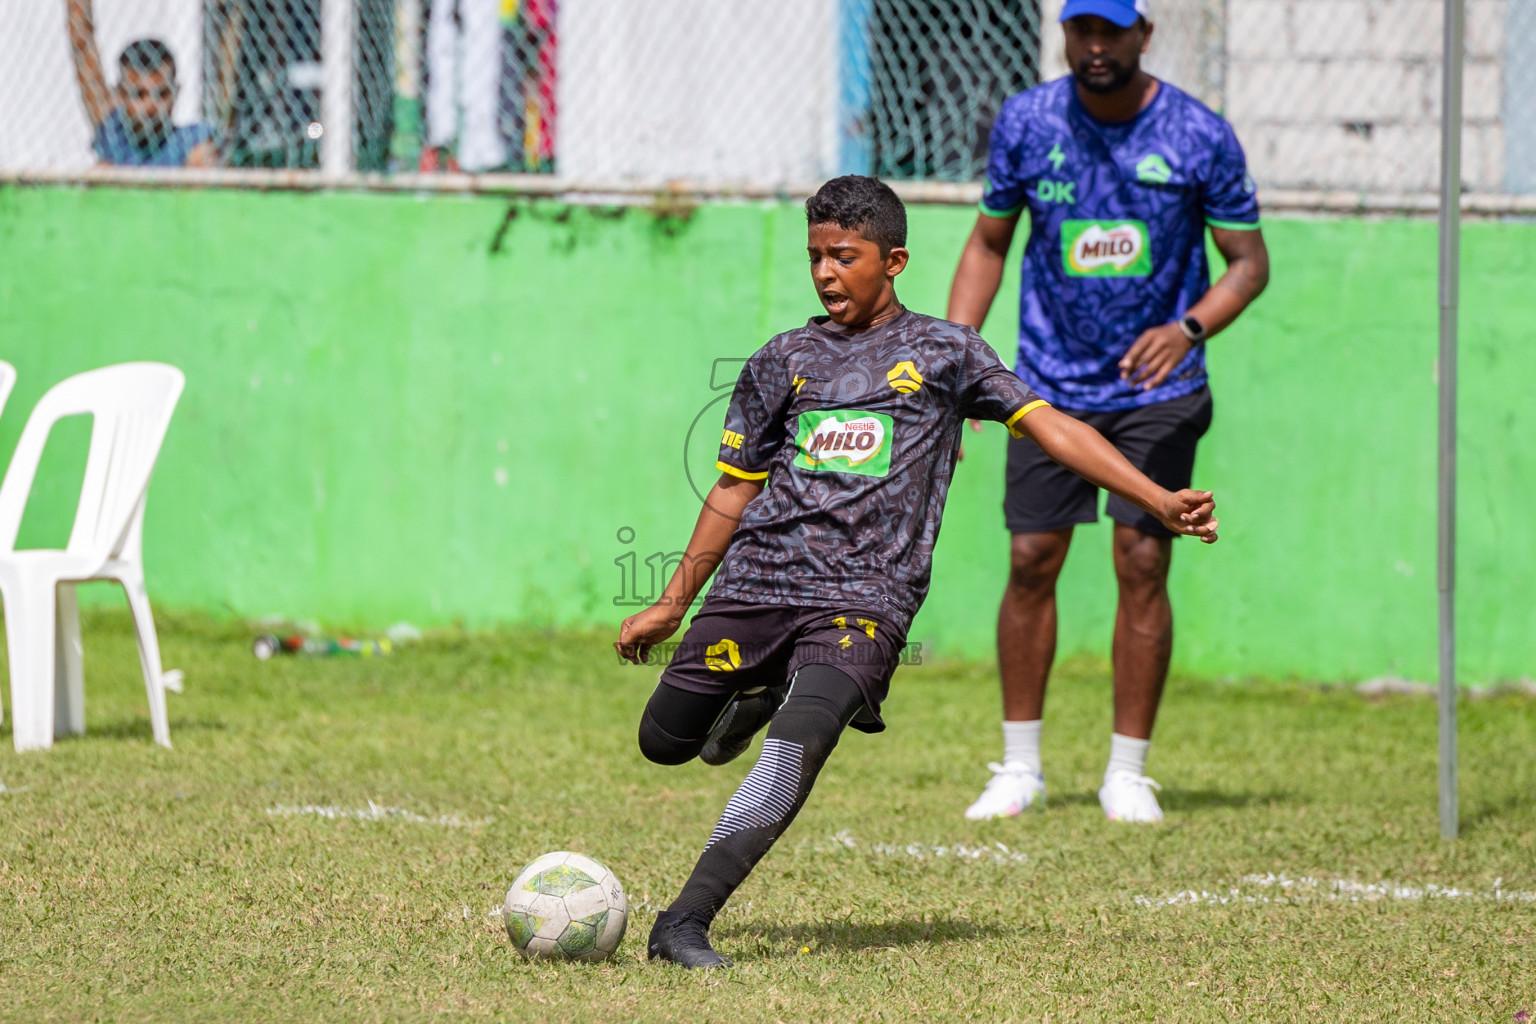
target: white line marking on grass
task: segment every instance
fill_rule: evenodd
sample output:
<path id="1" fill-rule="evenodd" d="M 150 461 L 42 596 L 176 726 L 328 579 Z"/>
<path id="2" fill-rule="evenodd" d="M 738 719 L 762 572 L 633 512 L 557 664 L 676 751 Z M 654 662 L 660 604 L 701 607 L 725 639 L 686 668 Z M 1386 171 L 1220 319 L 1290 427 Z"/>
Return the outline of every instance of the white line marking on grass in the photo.
<path id="1" fill-rule="evenodd" d="M 1418 682 L 1393 676 L 1387 676 L 1361 682 L 1354 687 L 1355 692 L 1363 697 L 1374 698 L 1393 696 L 1433 697 L 1439 693 L 1439 686 L 1434 683 Z M 1536 680 L 1527 678 L 1516 682 L 1466 686 L 1461 690 L 1468 698 L 1479 699 L 1512 695 L 1536 697 Z"/>
<path id="2" fill-rule="evenodd" d="M 1013 851 L 1000 842 L 987 846 L 969 846 L 963 843 L 939 845 L 916 842 L 901 844 L 883 843 L 863 844 L 847 830 L 841 830 L 829 838 L 832 845 L 828 848 L 819 844 L 812 848 L 819 852 L 846 851 L 866 851 L 873 856 L 914 860 L 949 859 L 976 862 L 1005 863 L 1025 863 L 1029 859 L 1023 852 Z"/>
<path id="3" fill-rule="evenodd" d="M 490 824 L 493 818 L 471 819 L 455 815 L 443 815 L 436 817 L 427 817 L 402 808 L 381 806 L 369 801 L 367 808 L 348 808 L 332 805 L 277 805 L 266 810 L 269 815 L 286 817 L 301 816 L 311 816 L 329 819 L 345 819 L 367 821 L 405 821 L 410 823 L 434 825 L 453 828 L 482 827 Z"/>
<path id="4" fill-rule="evenodd" d="M 23 792 L 31 788 L 26 786 L 20 787 L 9 787 L 4 784 L 3 781 L 0 781 L 0 794 L 7 793 L 12 793 Z"/>
<path id="5" fill-rule="evenodd" d="M 1324 879 L 1308 876 L 1296 878 L 1269 873 L 1244 876 L 1236 884 L 1219 891 L 1187 890 L 1160 897 L 1140 895 L 1131 898 L 1136 905 L 1149 908 L 1196 905 L 1280 904 L 1316 901 L 1341 902 L 1408 901 L 1452 899 L 1485 902 L 1511 902 L 1536 903 L 1536 892 L 1503 889 L 1502 878 L 1496 879 L 1491 890 L 1475 890 L 1432 884 L 1408 885 L 1387 881 L 1364 883 L 1348 879 Z"/>

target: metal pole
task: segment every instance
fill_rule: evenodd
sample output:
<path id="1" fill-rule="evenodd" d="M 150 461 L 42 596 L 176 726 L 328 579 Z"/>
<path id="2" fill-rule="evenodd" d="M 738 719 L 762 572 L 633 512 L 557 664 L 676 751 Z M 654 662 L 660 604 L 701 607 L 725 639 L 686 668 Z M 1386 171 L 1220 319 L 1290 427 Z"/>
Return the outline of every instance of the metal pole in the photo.
<path id="1" fill-rule="evenodd" d="M 321 121 L 323 133 L 320 138 L 320 161 L 322 174 L 329 178 L 340 178 L 353 171 L 353 138 L 352 127 L 354 116 L 353 73 L 355 10 L 354 0 L 323 0 L 321 8 L 321 41 L 323 74 L 321 96 Z"/>
<path id="2" fill-rule="evenodd" d="M 1439 360 L 1438 561 L 1437 583 L 1439 603 L 1439 809 L 1441 837 L 1455 839 L 1459 831 L 1457 776 L 1457 695 L 1455 639 L 1457 391 L 1457 321 L 1459 301 L 1461 156 L 1464 0 L 1445 0 L 1441 207 L 1440 212 Z"/>
<path id="3" fill-rule="evenodd" d="M 843 0 L 837 5 L 838 29 L 840 93 L 836 122 L 836 148 L 834 152 L 838 174 L 870 174 L 874 172 L 871 106 L 871 88 L 873 0 Z"/>

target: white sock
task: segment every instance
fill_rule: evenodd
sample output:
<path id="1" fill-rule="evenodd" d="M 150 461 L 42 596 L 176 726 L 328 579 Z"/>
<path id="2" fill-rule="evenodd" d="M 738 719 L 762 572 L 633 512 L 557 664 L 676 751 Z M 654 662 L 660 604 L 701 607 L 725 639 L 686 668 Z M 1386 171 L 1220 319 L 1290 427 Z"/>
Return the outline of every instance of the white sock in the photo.
<path id="1" fill-rule="evenodd" d="M 1040 744 L 1042 720 L 1026 721 L 1005 721 L 1002 724 L 1004 743 L 1003 763 L 1008 764 L 1021 763 L 1038 775 L 1041 771 Z"/>
<path id="2" fill-rule="evenodd" d="M 1150 740 L 1137 739 L 1114 733 L 1112 737 L 1110 758 L 1105 774 L 1106 780 L 1110 774 L 1119 771 L 1128 771 L 1138 776 L 1143 776 Z"/>

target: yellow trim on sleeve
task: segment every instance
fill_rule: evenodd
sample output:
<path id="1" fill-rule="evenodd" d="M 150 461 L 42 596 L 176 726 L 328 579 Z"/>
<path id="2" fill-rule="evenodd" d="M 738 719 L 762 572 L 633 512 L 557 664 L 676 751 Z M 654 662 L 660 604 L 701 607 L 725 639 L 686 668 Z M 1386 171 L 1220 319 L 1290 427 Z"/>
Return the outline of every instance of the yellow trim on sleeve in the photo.
<path id="1" fill-rule="evenodd" d="M 725 473 L 744 480 L 753 481 L 759 481 L 766 480 L 769 476 L 768 472 L 752 473 L 730 465 L 718 460 L 715 468 Z"/>
<path id="2" fill-rule="evenodd" d="M 1019 430 L 1014 426 L 1029 413 L 1041 407 L 1049 407 L 1049 403 L 1040 398 L 1024 407 L 1007 420 L 1005 425 L 1013 437 L 1019 438 L 1025 435 Z"/>

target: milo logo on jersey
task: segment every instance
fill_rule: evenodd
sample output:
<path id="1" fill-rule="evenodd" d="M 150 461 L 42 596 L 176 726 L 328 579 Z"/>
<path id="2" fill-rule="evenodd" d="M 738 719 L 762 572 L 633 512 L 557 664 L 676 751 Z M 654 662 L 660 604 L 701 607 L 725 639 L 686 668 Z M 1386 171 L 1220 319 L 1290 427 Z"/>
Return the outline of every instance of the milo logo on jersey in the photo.
<path id="1" fill-rule="evenodd" d="M 1085 277 L 1146 277 L 1152 273 L 1150 237 L 1146 223 L 1139 221 L 1106 221 L 1066 220 L 1061 227 L 1064 265 L 1068 276 Z"/>
<path id="2" fill-rule="evenodd" d="M 886 477 L 890 470 L 893 421 L 888 415 L 850 410 L 810 411 L 799 414 L 796 442 L 800 450 L 794 461 L 795 467 L 806 470 L 846 473 L 878 477 Z"/>

